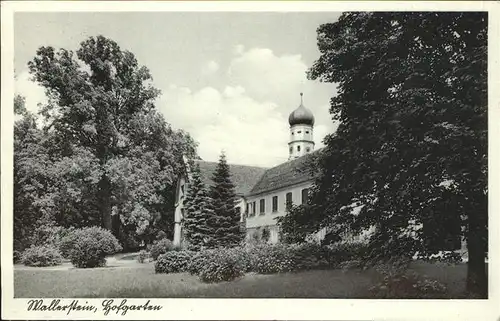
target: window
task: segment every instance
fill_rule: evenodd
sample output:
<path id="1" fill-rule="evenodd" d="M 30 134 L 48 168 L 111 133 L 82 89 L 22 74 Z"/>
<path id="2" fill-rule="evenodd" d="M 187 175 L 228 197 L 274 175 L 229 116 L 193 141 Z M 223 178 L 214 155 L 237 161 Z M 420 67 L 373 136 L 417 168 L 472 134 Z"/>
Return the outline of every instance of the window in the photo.
<path id="1" fill-rule="evenodd" d="M 305 131 L 306 134 L 309 134 L 309 131 Z"/>
<path id="2" fill-rule="evenodd" d="M 248 204 L 247 203 L 248 209 L 249 207 L 248 212 L 249 216 L 251 216 L 255 215 L 255 202 L 252 202 Z"/>
<path id="3" fill-rule="evenodd" d="M 287 208 L 289 208 L 293 203 L 292 197 L 292 193 L 290 192 L 286 194 L 286 203 L 285 203 Z"/>
<path id="4" fill-rule="evenodd" d="M 296 132 L 299 134 L 302 132 L 300 131 Z"/>
<path id="5" fill-rule="evenodd" d="M 310 148 L 308 146 L 306 149 L 307 154 L 308 153 L 310 152 Z"/>
<path id="6" fill-rule="evenodd" d="M 278 210 L 278 196 L 273 196 L 272 201 L 272 212 L 277 212 Z"/>
<path id="7" fill-rule="evenodd" d="M 248 216 L 249 212 L 249 203 L 246 204 L 246 210 L 245 212 Z"/>
<path id="8" fill-rule="evenodd" d="M 265 199 L 261 199 L 260 202 L 260 214 L 266 213 L 265 212 Z"/>
<path id="9" fill-rule="evenodd" d="M 299 153 L 301 149 L 300 146 L 297 146 L 297 150 Z"/>
<path id="10" fill-rule="evenodd" d="M 293 152 L 293 148 L 291 145 L 289 148 L 289 152 L 292 153 Z"/>
<path id="11" fill-rule="evenodd" d="M 306 188 L 302 190 L 302 204 L 306 204 L 307 203 L 309 190 L 310 189 Z"/>

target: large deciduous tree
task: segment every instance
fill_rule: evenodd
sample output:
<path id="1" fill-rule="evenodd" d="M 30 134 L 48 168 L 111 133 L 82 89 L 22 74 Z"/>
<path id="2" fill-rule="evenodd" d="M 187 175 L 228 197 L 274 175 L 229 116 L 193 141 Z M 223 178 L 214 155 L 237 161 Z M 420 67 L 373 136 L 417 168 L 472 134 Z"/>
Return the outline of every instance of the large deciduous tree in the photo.
<path id="1" fill-rule="evenodd" d="M 173 215 L 174 189 L 176 176 L 181 172 L 182 156 L 194 157 L 196 145 L 187 133 L 172 130 L 155 108 L 154 103 L 160 92 L 151 85 L 152 78 L 147 68 L 139 65 L 133 53 L 120 49 L 117 43 L 102 36 L 84 40 L 76 52 L 64 49 L 57 51 L 51 47 L 40 47 L 33 60 L 29 62 L 30 71 L 36 81 L 45 87 L 48 101 L 41 111 L 44 119 L 43 134 L 51 136 L 51 150 L 49 154 L 53 162 L 53 174 L 65 178 L 53 189 L 57 199 L 70 201 L 58 203 L 63 207 L 55 207 L 52 213 L 54 219 L 73 226 L 72 222 L 81 222 L 82 215 L 86 225 L 101 225 L 126 239 L 130 233 L 141 235 L 151 234 L 160 227 L 166 228 Z"/>
<path id="2" fill-rule="evenodd" d="M 310 203 L 294 213 L 300 222 L 307 215 L 309 228 L 315 230 L 325 227 L 338 232 L 347 230 L 357 233 L 372 226 L 376 228 L 369 241 L 379 254 L 414 253 L 429 254 L 445 247 L 443 240 L 463 236 L 467 243 L 468 255 L 467 290 L 482 296 L 487 296 L 487 279 L 485 265 L 485 256 L 487 249 L 487 13 L 414 13 L 344 13 L 337 22 L 321 25 L 318 30 L 318 45 L 321 55 L 309 72 L 310 78 L 338 84 L 338 94 L 330 100 L 333 119 L 340 122 L 337 132 L 325 138 L 326 147 L 320 161 L 321 174 L 314 187 Z"/>

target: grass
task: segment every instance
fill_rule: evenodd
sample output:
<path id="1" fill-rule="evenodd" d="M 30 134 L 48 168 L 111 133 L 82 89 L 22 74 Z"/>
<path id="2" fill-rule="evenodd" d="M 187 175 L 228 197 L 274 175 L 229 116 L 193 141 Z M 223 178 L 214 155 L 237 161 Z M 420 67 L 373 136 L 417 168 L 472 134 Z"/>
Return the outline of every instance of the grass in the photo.
<path id="1" fill-rule="evenodd" d="M 249 274 L 235 281 L 216 284 L 203 284 L 196 277 L 185 273 L 173 274 L 155 274 L 152 263 L 140 264 L 130 268 L 116 267 L 89 269 L 70 269 L 66 270 L 34 269 L 14 271 L 14 280 L 15 298 L 37 297 L 92 298 L 111 297 L 142 298 L 146 297 L 163 298 L 181 297 L 186 298 L 302 298 L 369 298 L 368 289 L 380 276 L 373 271 L 352 270 L 348 271 L 334 270 L 266 275 Z M 451 266 L 423 263 L 416 263 L 411 267 L 420 274 L 435 278 L 447 285 L 450 298 L 460 298 L 465 286 L 466 266 L 463 264 Z"/>

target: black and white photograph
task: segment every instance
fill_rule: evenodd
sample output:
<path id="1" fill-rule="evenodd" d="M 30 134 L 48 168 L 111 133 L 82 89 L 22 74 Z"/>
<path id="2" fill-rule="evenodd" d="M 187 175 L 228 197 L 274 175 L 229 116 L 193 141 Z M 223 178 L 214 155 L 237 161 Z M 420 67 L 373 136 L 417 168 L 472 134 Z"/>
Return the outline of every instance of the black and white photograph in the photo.
<path id="1" fill-rule="evenodd" d="M 215 10 L 214 2 L 207 1 L 208 11 L 186 4 L 189 10 L 120 10 L 116 0 L 109 10 L 67 10 L 19 10 L 11 13 L 10 43 L 2 41 L 2 56 L 10 45 L 9 79 L 2 59 L 2 265 L 9 268 L 10 300 L 23 300 L 22 310 L 66 318 L 72 311 L 110 318 L 166 311 L 161 299 L 283 299 L 282 308 L 289 299 L 320 299 L 322 306 L 341 300 L 386 302 L 397 300 L 448 302 L 452 299 L 488 305 L 499 291 L 492 282 L 498 226 L 492 226 L 491 132 L 496 126 L 491 106 L 500 87 L 491 86 L 493 65 L 498 73 L 498 50 L 493 63 L 490 45 L 499 50 L 491 35 L 492 7 L 473 10 L 390 10 L 359 10 L 330 3 L 327 10 L 288 10 L 284 2 L 278 10 L 257 10 Z M 11 87 L 6 99 L 5 78 Z"/>

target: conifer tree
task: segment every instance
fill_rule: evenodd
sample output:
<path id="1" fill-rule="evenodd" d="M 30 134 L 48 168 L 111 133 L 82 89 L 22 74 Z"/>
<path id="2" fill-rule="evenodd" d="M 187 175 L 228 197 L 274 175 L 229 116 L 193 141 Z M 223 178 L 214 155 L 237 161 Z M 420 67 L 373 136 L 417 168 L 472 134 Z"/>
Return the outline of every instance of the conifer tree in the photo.
<path id="1" fill-rule="evenodd" d="M 187 191 L 185 202 L 185 210 L 184 227 L 189 251 L 190 250 L 197 251 L 207 247 L 207 244 L 211 244 L 211 230 L 208 224 L 208 218 L 213 216 L 213 212 L 211 208 L 211 204 L 207 189 L 202 180 L 200 170 L 199 163 L 193 166 L 191 176 L 189 183 L 189 187 Z"/>
<path id="2" fill-rule="evenodd" d="M 240 230 L 240 214 L 236 208 L 236 198 L 235 187 L 231 180 L 229 166 L 227 163 L 225 155 L 222 153 L 218 164 L 213 175 L 213 184 L 210 189 L 211 202 L 214 215 L 210 220 L 210 224 L 213 231 L 214 242 L 211 247 L 231 247 L 239 245 L 242 240 L 242 234 Z"/>

